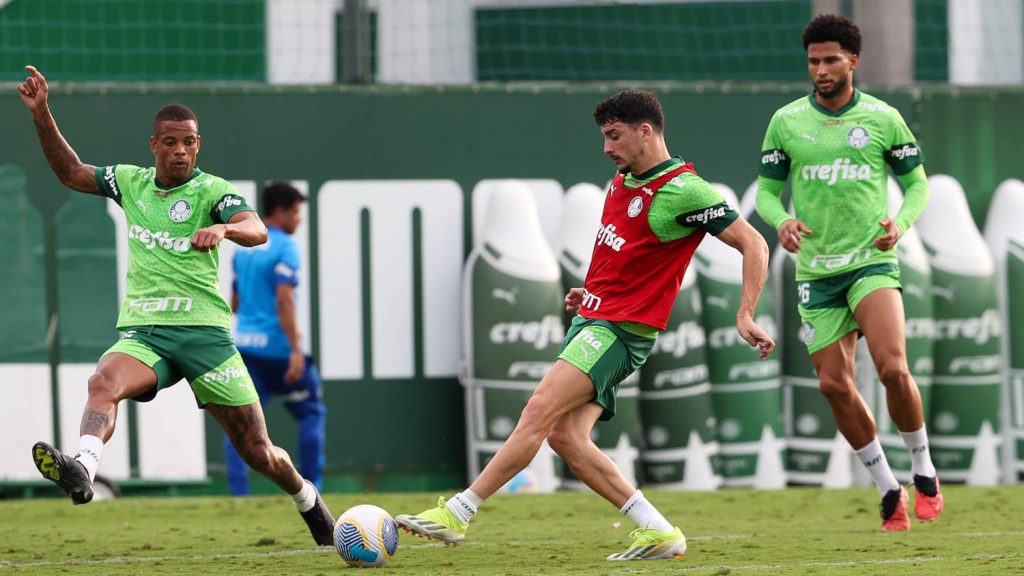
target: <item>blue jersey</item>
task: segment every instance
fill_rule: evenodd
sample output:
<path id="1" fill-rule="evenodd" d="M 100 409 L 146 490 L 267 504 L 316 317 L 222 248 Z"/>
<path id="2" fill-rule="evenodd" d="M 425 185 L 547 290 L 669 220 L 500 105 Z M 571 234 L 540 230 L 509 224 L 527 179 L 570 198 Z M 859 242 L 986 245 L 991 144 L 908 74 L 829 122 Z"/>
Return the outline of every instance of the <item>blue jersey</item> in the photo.
<path id="1" fill-rule="evenodd" d="M 278 227 L 268 226 L 268 241 L 260 246 L 249 248 L 239 248 L 233 259 L 235 275 L 234 286 L 239 302 L 235 340 L 238 349 L 249 354 L 269 358 L 288 357 L 291 352 L 291 346 L 282 328 L 278 317 L 276 291 L 278 286 L 282 284 L 297 286 L 300 261 L 297 244 L 289 235 Z"/>

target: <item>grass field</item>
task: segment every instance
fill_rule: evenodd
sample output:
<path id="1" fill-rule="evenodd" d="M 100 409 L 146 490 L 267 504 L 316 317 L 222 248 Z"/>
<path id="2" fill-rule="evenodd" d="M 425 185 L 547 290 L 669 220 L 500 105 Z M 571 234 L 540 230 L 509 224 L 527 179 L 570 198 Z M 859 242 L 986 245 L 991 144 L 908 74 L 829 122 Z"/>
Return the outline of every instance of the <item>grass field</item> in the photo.
<path id="1" fill-rule="evenodd" d="M 454 550 L 403 533 L 397 555 L 381 572 L 412 575 L 708 574 L 713 575 L 924 574 L 1024 576 L 1024 486 L 989 488 L 943 486 L 948 510 L 933 524 L 914 523 L 910 533 L 888 534 L 879 531 L 876 492 L 870 488 L 839 490 L 793 488 L 776 492 L 728 490 L 706 493 L 644 491 L 687 535 L 690 549 L 685 558 L 659 561 L 610 563 L 602 558 L 627 546 L 631 523 L 604 501 L 592 493 L 561 493 L 550 495 L 497 495 L 488 501 L 473 522 L 465 543 Z M 0 501 L 0 574 L 51 575 L 173 574 L 246 575 L 323 575 L 358 572 L 347 567 L 332 548 L 316 548 L 289 499 L 284 497 L 206 498 L 127 498 L 74 507 L 66 500 L 48 499 Z M 357 503 L 375 503 L 393 513 L 416 513 L 433 504 L 438 494 L 328 494 L 325 499 L 336 514 Z"/>

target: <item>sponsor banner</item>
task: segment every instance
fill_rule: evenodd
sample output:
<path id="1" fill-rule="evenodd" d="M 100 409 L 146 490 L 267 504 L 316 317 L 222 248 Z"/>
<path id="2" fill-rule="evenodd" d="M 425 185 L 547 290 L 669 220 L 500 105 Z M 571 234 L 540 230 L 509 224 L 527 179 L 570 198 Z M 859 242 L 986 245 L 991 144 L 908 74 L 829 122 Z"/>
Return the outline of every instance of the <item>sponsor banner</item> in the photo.
<path id="1" fill-rule="evenodd" d="M 795 279 L 796 267 L 796 256 L 779 247 L 776 251 L 772 265 L 772 273 L 777 279 L 778 291 L 775 298 L 779 305 L 778 315 L 781 320 L 781 336 L 778 343 L 781 350 L 781 374 L 785 435 L 788 447 L 786 462 L 787 472 L 799 472 L 801 483 L 819 485 L 824 483 L 824 475 L 832 450 L 831 442 L 838 430 L 833 419 L 830 407 L 819 389 L 817 376 L 805 344 L 805 328 L 798 312 L 799 295 Z M 829 440 L 826 442 L 807 444 L 806 440 Z M 797 451 L 794 446 L 803 446 Z"/>
<path id="2" fill-rule="evenodd" d="M 1024 451 L 1024 301 L 1021 297 L 1024 292 L 1024 231 L 1020 224 L 1020 217 L 1024 210 L 1024 182 L 1017 179 L 1004 180 L 996 189 L 989 206 L 984 232 L 984 236 L 995 263 L 998 282 L 997 289 L 1004 330 L 1003 346 L 1004 372 L 1007 378 L 1002 398 L 1003 427 L 999 431 L 1005 438 L 1002 481 L 1007 482 L 1019 481 L 1024 475 L 1024 460 L 1021 455 Z"/>
<path id="3" fill-rule="evenodd" d="M 465 388 L 468 472 L 471 480 L 482 470 L 482 464 L 513 431 L 524 408 L 538 382 L 556 359 L 565 331 L 562 321 L 563 291 L 557 265 L 545 240 L 528 190 L 514 182 L 506 182 L 489 201 L 487 225 L 482 228 L 488 235 L 479 241 L 470 256 L 463 273 L 463 370 L 460 378 Z M 554 489 L 554 464 L 549 450 L 543 450 L 526 470 L 544 490 Z M 517 222 L 517 228 L 501 227 L 497 223 L 507 219 Z"/>
<path id="4" fill-rule="evenodd" d="M 965 471 L 970 466 L 974 448 L 968 447 L 951 447 L 943 441 L 950 439 L 976 439 L 984 422 L 989 422 L 994 430 L 999 430 L 1002 357 L 1000 353 L 1002 328 L 996 301 L 995 275 L 962 275 L 935 267 L 933 271 L 933 283 L 935 326 L 934 372 L 929 425 L 933 460 L 940 473 Z"/>
<path id="5" fill-rule="evenodd" d="M 757 384 L 765 387 L 733 390 L 728 385 L 720 386 L 712 383 L 712 404 L 717 425 L 716 432 L 721 453 L 719 458 L 720 470 L 727 486 L 752 486 L 756 474 L 764 424 L 771 427 L 777 439 L 782 436 L 781 389 L 777 378 Z M 785 452 L 780 452 L 781 458 Z"/>
<path id="6" fill-rule="evenodd" d="M 471 375 L 477 380 L 498 380 L 537 381 L 536 375 L 530 367 L 543 362 L 549 366 L 555 360 L 565 332 L 560 311 L 563 297 L 562 286 L 558 280 L 544 281 L 525 279 L 505 273 L 482 260 L 477 260 L 469 272 L 472 284 L 472 303 L 471 318 L 473 334 Z"/>
<path id="7" fill-rule="evenodd" d="M 808 448 L 801 448 L 790 444 L 787 450 L 787 471 L 791 472 L 790 476 L 800 484 L 808 484 L 817 485 L 822 483 L 821 475 L 823 476 L 827 468 L 829 456 L 829 451 L 827 446 Z"/>
<path id="8" fill-rule="evenodd" d="M 932 290 L 932 277 L 926 254 L 914 229 L 901 239 L 898 249 L 905 321 L 906 351 L 908 366 L 919 390 L 923 412 L 926 417 L 930 414 L 934 365 L 934 306 Z M 897 428 L 890 418 L 887 405 L 885 389 L 871 365 L 871 384 L 874 389 L 873 413 L 876 419 L 879 437 L 892 469 L 902 479 L 909 481 L 912 462 Z"/>
<path id="9" fill-rule="evenodd" d="M 692 268 L 684 277 L 683 284 L 669 317 L 667 328 L 659 337 L 647 361 L 640 369 L 639 411 L 642 427 L 641 458 L 641 479 L 643 483 L 655 485 L 706 485 L 720 483 L 720 478 L 712 471 L 718 454 L 715 439 L 715 420 L 711 403 L 711 389 L 706 351 L 706 336 L 701 321 L 702 303 L 695 272 Z M 707 473 L 712 478 L 687 477 L 688 464 L 692 469 Z M 701 446 L 691 446 L 691 439 L 696 439 Z"/>
<path id="10" fill-rule="evenodd" d="M 466 276 L 471 279 L 471 300 L 468 320 L 472 326 L 471 350 L 467 351 L 469 378 L 466 390 L 469 450 L 474 453 L 481 442 L 504 441 L 511 433 L 537 382 L 547 372 L 557 355 L 564 333 L 559 307 L 563 296 L 560 282 L 556 279 L 547 282 L 520 278 L 504 273 L 482 258 L 472 260 Z M 470 454 L 470 463 L 480 462 L 481 454 Z M 481 469 L 473 469 L 470 474 L 474 477 Z"/>
<path id="11" fill-rule="evenodd" d="M 780 362 L 775 355 L 764 361 L 758 360 L 756 352 L 740 337 L 735 324 L 736 313 L 742 289 L 742 275 L 727 280 L 725 274 L 716 274 L 715 266 L 718 259 L 731 258 L 741 269 L 742 259 L 732 248 L 723 245 L 724 250 L 698 252 L 699 272 L 698 283 L 702 297 L 702 320 L 707 335 L 706 349 L 712 393 L 712 405 L 716 423 L 716 437 L 722 452 L 719 458 L 720 470 L 726 482 L 733 486 L 753 481 L 759 447 L 754 443 L 760 440 L 765 425 L 771 427 L 776 437 L 783 436 L 781 388 L 779 374 Z M 755 312 L 755 321 L 774 338 L 778 338 L 774 315 L 774 304 L 771 286 L 768 282 Z"/>
<path id="12" fill-rule="evenodd" d="M 1010 477 L 1020 479 L 1024 472 L 1024 297 L 1024 244 L 1010 241 L 1005 264 L 1005 292 L 1008 296 L 1005 301 L 1007 337 L 1008 341 L 1009 387 L 1008 393 L 1009 405 L 1009 417 L 1008 428 L 1014 446 L 1009 453 L 1015 458 L 1012 467 L 1015 473 L 1011 473 Z"/>
<path id="13" fill-rule="evenodd" d="M 1006 335 L 1009 341 L 1009 365 L 1011 370 L 1019 372 L 1024 370 L 1024 298 L 1020 297 L 1024 294 L 1024 245 L 1011 242 L 1006 261 L 1006 293 L 1011 296 L 1007 298 L 1006 306 L 1008 315 L 1006 324 L 1009 330 Z M 1018 411 L 1015 415 L 1015 428 L 1024 429 L 1024 415 Z"/>

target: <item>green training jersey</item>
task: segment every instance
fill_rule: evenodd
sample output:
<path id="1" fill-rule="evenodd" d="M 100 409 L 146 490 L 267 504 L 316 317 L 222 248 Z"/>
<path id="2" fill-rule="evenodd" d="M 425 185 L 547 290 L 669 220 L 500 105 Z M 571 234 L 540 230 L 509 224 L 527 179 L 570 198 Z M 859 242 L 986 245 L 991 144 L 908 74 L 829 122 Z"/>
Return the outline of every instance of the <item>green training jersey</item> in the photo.
<path id="1" fill-rule="evenodd" d="M 101 189 L 125 211 L 129 246 L 126 296 L 120 307 L 117 328 L 150 325 L 211 326 L 230 329 L 231 310 L 220 292 L 218 270 L 218 246 L 207 253 L 192 249 L 191 238 L 197 230 L 219 223 L 226 223 L 236 213 L 252 210 L 231 183 L 196 169 L 187 182 L 166 190 L 157 184 L 154 169 L 128 165 L 97 167 L 96 179 Z"/>
<path id="2" fill-rule="evenodd" d="M 653 233 L 664 243 L 688 236 L 700 230 L 716 235 L 720 233 L 737 219 L 739 213 L 727 203 L 721 192 L 694 172 L 686 171 L 665 183 L 654 198 L 646 218 Z M 640 188 L 667 172 L 685 163 L 680 157 L 673 157 L 640 175 L 626 174 L 623 183 L 629 188 Z"/>
<path id="3" fill-rule="evenodd" d="M 772 117 L 762 147 L 759 176 L 784 181 L 790 176 L 795 216 L 813 231 L 805 236 L 797 258 L 796 280 L 810 280 L 834 275 L 872 264 L 897 262 L 896 250 L 880 251 L 873 246 L 874 239 L 886 233 L 878 222 L 888 217 L 887 165 L 897 175 L 907 174 L 923 163 L 924 157 L 907 125 L 898 111 L 879 99 L 856 90 L 853 99 L 843 109 L 833 112 L 818 104 L 813 93 L 780 108 Z M 770 222 L 777 227 L 782 221 Z"/>

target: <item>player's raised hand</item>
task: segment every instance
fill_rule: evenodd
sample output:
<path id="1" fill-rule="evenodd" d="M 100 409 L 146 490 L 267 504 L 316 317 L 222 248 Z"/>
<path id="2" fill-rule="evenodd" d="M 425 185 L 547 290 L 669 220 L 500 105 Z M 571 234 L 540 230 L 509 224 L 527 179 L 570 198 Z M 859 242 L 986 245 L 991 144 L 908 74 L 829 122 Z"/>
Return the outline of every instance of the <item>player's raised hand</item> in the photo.
<path id="1" fill-rule="evenodd" d="M 780 226 L 778 230 L 779 242 L 787 251 L 794 253 L 798 253 L 802 244 L 802 236 L 812 234 L 812 230 L 803 222 L 794 218 L 785 221 Z"/>
<path id="2" fill-rule="evenodd" d="M 35 110 L 46 105 L 48 96 L 48 86 L 46 80 L 40 72 L 32 65 L 28 65 L 24 68 L 28 71 L 29 75 L 24 82 L 18 85 L 19 94 L 27 107 L 31 110 Z"/>
<path id="3" fill-rule="evenodd" d="M 765 330 L 755 323 L 752 318 L 737 318 L 737 329 L 742 338 L 753 347 L 757 348 L 759 352 L 759 359 L 763 360 L 767 358 L 775 348 L 775 343 Z"/>
<path id="4" fill-rule="evenodd" d="M 193 235 L 191 240 L 191 244 L 194 249 L 203 252 L 207 252 L 214 248 L 220 241 L 224 239 L 226 232 L 226 227 L 222 224 L 215 224 L 211 226 L 197 230 Z"/>
<path id="5" fill-rule="evenodd" d="M 575 288 L 571 288 L 565 297 L 564 301 L 566 310 L 567 312 L 574 313 L 581 304 L 584 296 L 584 289 L 579 287 Z"/>
<path id="6" fill-rule="evenodd" d="M 885 234 L 875 239 L 874 242 L 875 247 L 882 251 L 887 251 L 896 246 L 901 236 L 901 232 L 899 228 L 891 218 L 886 218 L 878 223 L 885 230 Z"/>

